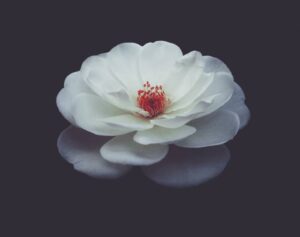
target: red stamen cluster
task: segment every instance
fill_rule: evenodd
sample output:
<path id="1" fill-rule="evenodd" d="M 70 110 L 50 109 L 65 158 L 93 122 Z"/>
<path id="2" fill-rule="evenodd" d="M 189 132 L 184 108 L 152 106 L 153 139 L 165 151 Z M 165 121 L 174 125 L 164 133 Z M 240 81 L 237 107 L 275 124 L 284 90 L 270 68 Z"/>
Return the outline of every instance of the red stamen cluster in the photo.
<path id="1" fill-rule="evenodd" d="M 147 81 L 143 86 L 144 86 L 144 88 L 138 91 L 137 104 L 138 102 L 139 107 L 148 112 L 149 114 L 146 118 L 151 118 L 155 117 L 164 112 L 166 105 L 167 105 L 167 101 L 165 93 L 163 90 L 161 85 L 151 86 L 149 82 Z"/>

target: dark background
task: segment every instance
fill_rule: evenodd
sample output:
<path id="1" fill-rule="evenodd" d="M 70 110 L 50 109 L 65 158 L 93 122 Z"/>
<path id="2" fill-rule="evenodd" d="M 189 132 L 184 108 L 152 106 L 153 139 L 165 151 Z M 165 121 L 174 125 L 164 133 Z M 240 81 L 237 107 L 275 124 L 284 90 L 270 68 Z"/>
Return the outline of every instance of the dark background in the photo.
<path id="1" fill-rule="evenodd" d="M 297 101 L 298 88 L 291 84 L 299 79 L 299 74 L 292 74 L 299 64 L 298 53 L 299 14 L 296 7 L 288 4 L 239 3 L 233 4 L 209 4 L 200 1 L 196 4 L 155 3 L 103 2 L 93 5 L 87 2 L 66 4 L 24 3 L 4 4 L 1 8 L 2 67 L 1 85 L 2 111 L 2 159 L 10 164 L 1 166 L 4 184 L 1 189 L 2 216 L 1 229 L 5 236 L 93 236 L 125 235 L 150 236 L 192 236 L 268 236 L 276 233 L 280 236 L 296 236 L 294 226 L 299 218 L 296 190 L 300 188 L 296 178 L 297 166 L 292 163 L 299 158 L 299 153 L 292 153 L 300 138 L 293 139 L 291 135 L 297 131 L 295 111 L 299 110 L 293 103 Z M 173 189 L 158 186 L 146 178 L 137 169 L 119 180 L 111 181 L 95 180 L 77 172 L 61 158 L 56 149 L 57 135 L 69 125 L 58 112 L 55 102 L 56 95 L 63 85 L 64 78 L 70 73 L 79 69 L 83 60 L 89 56 L 110 50 L 116 44 L 124 42 L 136 42 L 141 44 L 157 40 L 166 40 L 179 45 L 185 54 L 193 49 L 222 59 L 232 71 L 236 80 L 244 89 L 252 116 L 249 124 L 228 144 L 232 158 L 226 170 L 217 178 L 195 188 Z M 292 215 L 298 213 L 298 219 Z"/>

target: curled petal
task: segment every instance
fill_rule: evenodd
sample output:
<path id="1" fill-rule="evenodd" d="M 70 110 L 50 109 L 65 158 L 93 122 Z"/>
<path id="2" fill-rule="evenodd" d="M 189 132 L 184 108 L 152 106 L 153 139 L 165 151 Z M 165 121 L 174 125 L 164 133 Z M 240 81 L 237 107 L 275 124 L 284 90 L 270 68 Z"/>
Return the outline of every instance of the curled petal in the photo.
<path id="1" fill-rule="evenodd" d="M 182 95 L 179 100 L 175 100 L 172 106 L 171 105 L 167 112 L 173 112 L 173 110 L 176 115 L 182 113 L 182 110 L 189 110 L 202 100 L 203 98 L 210 97 L 217 94 L 224 93 L 231 97 L 231 93 L 233 90 L 233 77 L 230 71 L 226 65 L 220 60 L 216 58 L 209 56 L 201 56 L 201 54 L 196 52 L 191 52 L 180 59 L 184 62 L 193 62 L 183 64 L 189 71 L 194 72 L 188 77 L 181 77 L 180 84 L 189 84 L 185 86 L 178 86 L 179 83 L 176 83 L 177 88 L 189 88 Z M 192 80 L 186 80 L 190 77 L 195 78 Z M 194 58 L 194 60 L 186 60 L 190 58 Z"/>
<path id="2" fill-rule="evenodd" d="M 223 109 L 231 111 L 236 113 L 237 114 L 238 114 L 240 121 L 240 129 L 246 126 L 250 118 L 250 112 L 248 108 L 245 103 L 245 96 L 243 91 L 240 86 L 236 83 L 234 85 L 234 92 L 232 98 L 221 108 Z"/>
<path id="3" fill-rule="evenodd" d="M 228 141 L 232 139 L 237 133 L 239 129 L 239 117 L 235 113 L 228 111 L 220 110 L 215 113 L 205 117 L 193 121 L 189 124 L 197 129 L 197 130 L 194 134 L 187 138 L 177 142 L 175 145 L 183 147 L 194 148 L 199 148 L 218 145 L 223 144 Z"/>
<path id="4" fill-rule="evenodd" d="M 198 114 L 200 118 L 205 115 L 209 114 L 215 111 L 224 105 L 228 101 L 229 101 L 232 96 L 234 89 L 234 84 L 232 75 L 227 73 L 216 73 L 212 82 L 205 91 L 188 106 L 183 109 L 179 112 L 182 116 L 187 116 L 193 114 Z M 207 108 L 203 108 L 203 102 L 210 104 Z"/>
<path id="5" fill-rule="evenodd" d="M 230 73 L 231 75 L 231 72 L 224 62 L 217 58 L 210 56 L 203 56 L 204 66 L 204 71 L 209 73 L 213 72 L 217 72 Z"/>
<path id="6" fill-rule="evenodd" d="M 121 165 L 110 163 L 103 159 L 99 152 L 101 145 L 107 141 L 107 138 L 96 136 L 76 127 L 71 126 L 66 129 L 60 134 L 57 142 L 58 150 L 61 155 L 65 160 L 73 165 L 76 170 L 92 177 L 99 178 L 117 178 L 123 175 L 129 171 L 130 166 Z"/>
<path id="7" fill-rule="evenodd" d="M 167 143 L 171 143 L 182 139 L 192 135 L 196 130 L 195 128 L 190 126 L 184 125 L 184 126 L 177 128 L 171 129 L 160 127 L 154 127 L 151 129 L 142 131 L 138 131 L 134 136 L 134 140 L 139 143 L 142 144 L 146 145 L 150 144 Z"/>
<path id="8" fill-rule="evenodd" d="M 56 98 L 56 103 L 58 108 L 61 113 L 70 123 L 74 124 L 74 119 L 73 117 L 71 107 L 72 109 L 72 103 L 75 97 L 80 94 L 84 93 L 89 94 L 94 94 L 91 89 L 87 86 L 83 80 L 82 80 L 80 72 L 74 72 L 67 76 L 65 80 L 64 87 L 65 88 L 61 89 Z"/>
<path id="9" fill-rule="evenodd" d="M 169 94 L 171 100 L 175 107 L 173 108 L 175 109 L 177 105 L 177 101 L 181 99 L 186 99 L 186 97 L 193 96 L 193 93 L 190 93 L 193 87 L 197 87 L 197 93 L 202 93 L 198 91 L 203 90 L 209 82 L 209 78 L 205 77 L 203 73 L 204 66 L 201 53 L 196 51 L 193 51 L 179 58 L 175 63 L 166 80 L 164 84 L 165 89 L 167 94 Z"/>
<path id="10" fill-rule="evenodd" d="M 124 115 L 120 115 L 100 120 L 104 122 L 113 126 L 119 126 L 125 128 L 136 130 L 144 130 L 149 129 L 153 127 L 153 124 L 150 123 L 149 120 L 141 118 L 140 116 L 128 114 L 122 114 Z"/>

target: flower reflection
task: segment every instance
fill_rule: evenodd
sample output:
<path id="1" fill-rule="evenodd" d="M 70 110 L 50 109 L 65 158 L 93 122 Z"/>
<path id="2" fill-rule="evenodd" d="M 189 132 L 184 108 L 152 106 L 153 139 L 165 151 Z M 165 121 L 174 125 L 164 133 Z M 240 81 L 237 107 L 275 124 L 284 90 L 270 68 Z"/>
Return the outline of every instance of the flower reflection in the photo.
<path id="1" fill-rule="evenodd" d="M 225 168 L 230 158 L 230 153 L 224 144 L 220 146 L 216 146 L 199 149 L 185 149 L 173 146 L 165 159 L 160 162 L 150 166 L 143 167 L 143 171 L 146 176 L 155 182 L 161 185 L 173 187 L 187 187 L 199 185 L 219 175 Z"/>
<path id="2" fill-rule="evenodd" d="M 186 187 L 198 185 L 220 174 L 226 166 L 230 158 L 229 150 L 223 145 L 198 149 L 188 149 L 174 146 L 170 146 L 170 150 L 165 159 L 155 164 L 148 166 L 142 166 L 142 171 L 148 178 L 161 185 L 173 187 Z M 59 152 L 65 160 L 73 165 L 75 170 L 95 178 L 118 178 L 125 174 L 130 170 L 131 166 L 108 162 L 101 155 L 100 148 L 109 138 L 94 135 L 76 127 L 70 126 L 61 133 L 58 139 L 57 144 Z M 144 153 L 140 150 L 137 154 L 134 148 L 130 154 L 133 158 Z M 144 158 L 150 160 L 154 158 L 150 156 Z M 125 155 L 120 151 L 120 156 Z"/>
<path id="3" fill-rule="evenodd" d="M 70 126 L 62 132 L 59 137 L 57 142 L 58 150 L 60 154 L 65 160 L 73 165 L 74 169 L 89 176 L 96 178 L 117 178 L 125 174 L 130 168 L 130 166 L 122 165 L 111 163 L 103 159 L 100 154 L 99 150 L 102 144 L 103 144 L 109 140 L 109 138 L 101 136 L 97 136 L 80 129 L 73 126 Z"/>

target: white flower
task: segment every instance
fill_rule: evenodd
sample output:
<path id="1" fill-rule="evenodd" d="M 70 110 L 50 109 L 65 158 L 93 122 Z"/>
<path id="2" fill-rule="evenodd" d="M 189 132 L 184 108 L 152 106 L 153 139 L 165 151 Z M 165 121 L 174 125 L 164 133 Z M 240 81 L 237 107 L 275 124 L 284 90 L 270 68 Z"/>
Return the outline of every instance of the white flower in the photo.
<path id="1" fill-rule="evenodd" d="M 99 55 L 90 57 L 84 61 L 79 71 L 70 74 L 65 80 L 64 87 L 57 96 L 57 105 L 61 113 L 71 124 L 88 132 L 84 132 L 73 127 L 69 128 L 62 133 L 58 141 L 58 147 L 61 154 L 79 170 L 98 177 L 117 177 L 126 172 L 131 165 L 150 165 L 160 161 L 167 155 L 170 143 L 180 147 L 195 148 L 201 148 L 223 144 L 234 137 L 240 128 L 246 125 L 249 118 L 249 111 L 244 102 L 245 97 L 240 87 L 234 82 L 232 74 L 224 63 L 217 59 L 209 56 L 203 56 L 200 52 L 194 51 L 184 55 L 178 46 L 164 41 L 159 41 L 152 43 L 148 43 L 143 46 L 133 43 L 127 43 L 119 44 L 110 51 Z M 85 162 L 81 162 L 83 153 L 85 157 Z M 114 136 L 111 140 L 104 136 Z"/>

